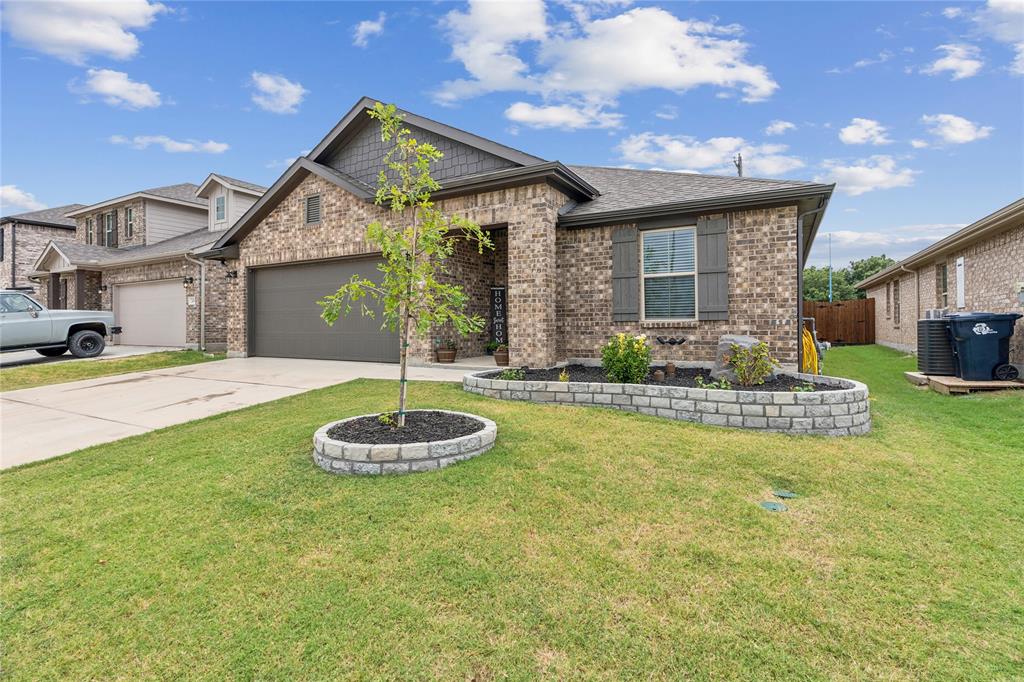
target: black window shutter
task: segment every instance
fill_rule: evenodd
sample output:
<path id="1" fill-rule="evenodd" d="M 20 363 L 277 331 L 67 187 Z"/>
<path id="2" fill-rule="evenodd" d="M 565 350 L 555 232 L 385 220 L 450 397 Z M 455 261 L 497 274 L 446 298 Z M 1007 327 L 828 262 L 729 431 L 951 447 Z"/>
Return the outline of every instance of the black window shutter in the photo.
<path id="1" fill-rule="evenodd" d="M 612 293 L 613 297 L 612 316 L 614 322 L 639 321 L 639 260 L 637 240 L 637 227 L 616 227 L 612 233 Z"/>
<path id="2" fill-rule="evenodd" d="M 728 275 L 728 218 L 702 219 L 697 222 L 698 310 L 698 320 L 728 320 L 728 298 L 729 294 Z"/>

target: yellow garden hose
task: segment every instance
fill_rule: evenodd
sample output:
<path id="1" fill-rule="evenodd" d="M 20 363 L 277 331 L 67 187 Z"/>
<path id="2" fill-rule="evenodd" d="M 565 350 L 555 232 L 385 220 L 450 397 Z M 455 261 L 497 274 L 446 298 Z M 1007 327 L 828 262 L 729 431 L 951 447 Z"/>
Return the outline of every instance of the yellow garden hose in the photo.
<path id="1" fill-rule="evenodd" d="M 802 349 L 803 363 L 802 370 L 804 373 L 819 374 L 819 369 L 817 349 L 813 335 L 809 329 L 804 327 L 802 335 Z"/>

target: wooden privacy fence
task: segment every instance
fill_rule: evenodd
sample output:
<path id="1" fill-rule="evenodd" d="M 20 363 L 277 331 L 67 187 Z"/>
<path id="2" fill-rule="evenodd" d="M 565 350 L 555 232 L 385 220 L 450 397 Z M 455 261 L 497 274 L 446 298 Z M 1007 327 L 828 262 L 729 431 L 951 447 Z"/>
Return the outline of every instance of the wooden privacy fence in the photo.
<path id="1" fill-rule="evenodd" d="M 803 314 L 805 318 L 810 317 L 815 318 L 818 340 L 836 344 L 852 345 L 861 344 L 873 344 L 875 340 L 875 322 L 874 299 L 858 299 L 831 303 L 812 301 L 804 301 Z"/>

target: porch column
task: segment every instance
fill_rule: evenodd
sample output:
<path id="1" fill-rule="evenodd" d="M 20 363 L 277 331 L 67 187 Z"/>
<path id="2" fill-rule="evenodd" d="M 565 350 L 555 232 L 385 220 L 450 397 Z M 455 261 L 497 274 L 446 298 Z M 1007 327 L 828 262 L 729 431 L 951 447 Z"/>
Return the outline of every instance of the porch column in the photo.
<path id="1" fill-rule="evenodd" d="M 508 223 L 508 292 L 507 296 L 510 366 L 550 367 L 556 362 L 556 309 L 557 287 L 556 256 L 556 225 L 561 195 L 545 184 L 531 188 L 531 195 L 527 203 L 514 212 L 518 215 Z"/>

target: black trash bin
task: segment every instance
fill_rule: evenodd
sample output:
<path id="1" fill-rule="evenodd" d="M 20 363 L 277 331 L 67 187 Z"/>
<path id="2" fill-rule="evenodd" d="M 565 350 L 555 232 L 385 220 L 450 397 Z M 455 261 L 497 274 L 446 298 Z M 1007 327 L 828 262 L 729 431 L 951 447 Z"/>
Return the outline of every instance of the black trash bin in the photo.
<path id="1" fill-rule="evenodd" d="M 967 380 L 1008 380 L 1015 379 L 1020 375 L 1014 366 L 1009 364 L 1009 339 L 1013 335 L 1015 322 L 1023 315 L 1015 313 L 1005 313 L 972 312 L 951 314 L 947 318 L 951 340 L 957 362 L 957 376 Z"/>

